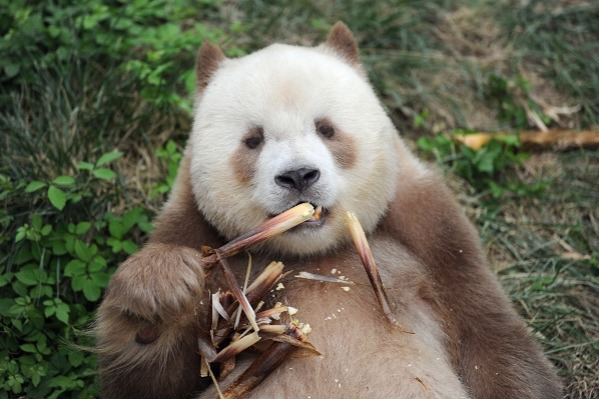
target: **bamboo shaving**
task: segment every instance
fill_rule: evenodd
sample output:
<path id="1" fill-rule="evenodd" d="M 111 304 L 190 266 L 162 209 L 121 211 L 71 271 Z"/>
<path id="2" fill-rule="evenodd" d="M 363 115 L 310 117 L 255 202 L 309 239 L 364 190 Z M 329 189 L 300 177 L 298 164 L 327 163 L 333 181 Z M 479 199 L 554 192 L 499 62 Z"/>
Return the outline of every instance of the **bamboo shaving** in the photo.
<path id="1" fill-rule="evenodd" d="M 293 277 L 300 278 L 318 281 L 333 283 L 350 284 L 355 284 L 351 281 L 346 279 L 326 276 L 312 273 L 303 271 Z"/>
<path id="2" fill-rule="evenodd" d="M 216 390 L 217 390 L 218 396 L 219 399 L 226 399 L 221 390 L 218 382 L 213 372 L 212 371 L 210 366 L 208 362 L 206 360 L 206 365 L 210 378 L 211 378 Z"/>

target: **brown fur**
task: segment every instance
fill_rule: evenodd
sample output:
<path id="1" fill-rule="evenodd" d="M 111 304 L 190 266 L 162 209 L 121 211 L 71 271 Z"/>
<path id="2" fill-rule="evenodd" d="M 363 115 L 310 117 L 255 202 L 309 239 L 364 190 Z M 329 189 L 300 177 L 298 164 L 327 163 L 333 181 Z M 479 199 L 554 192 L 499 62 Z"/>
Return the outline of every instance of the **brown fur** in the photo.
<path id="1" fill-rule="evenodd" d="M 356 144 L 352 138 L 348 135 L 336 128 L 330 121 L 324 119 L 316 122 L 317 130 L 319 124 L 325 124 L 331 126 L 335 129 L 335 134 L 329 139 L 325 139 L 324 142 L 329 148 L 339 166 L 343 169 L 349 169 L 353 167 L 357 160 L 357 155 Z"/>
<path id="2" fill-rule="evenodd" d="M 213 73 L 217 70 L 220 63 L 226 58 L 220 48 L 206 41 L 204 41 L 197 55 L 196 62 L 196 85 L 199 92 L 203 91 L 208 84 Z"/>
<path id="3" fill-rule="evenodd" d="M 351 247 L 342 247 L 333 252 L 307 259 L 284 256 L 280 259 L 290 269 L 328 275 L 335 268 L 355 283 L 347 293 L 334 284 L 287 278 L 285 290 L 275 293 L 272 301 L 282 300 L 300 309 L 299 318 L 314 327 L 309 339 L 325 354 L 321 358 L 289 359 L 250 394 L 250 398 L 310 397 L 315 398 L 383 398 L 400 397 L 437 398 L 559 398 L 561 394 L 558 379 L 484 262 L 477 234 L 437 177 L 409 163 L 401 163 L 397 192 L 384 217 L 369 239 L 397 318 L 412 334 L 399 333 L 388 325 L 379 307 L 357 256 Z M 196 322 L 206 313 L 205 293 L 225 286 L 217 272 L 205 279 L 198 250 L 202 244 L 217 247 L 224 242 L 199 212 L 191 187 L 189 154 L 185 154 L 170 199 L 159 216 L 149 244 L 122 264 L 113 277 L 99 311 L 95 329 L 98 339 L 102 397 L 114 399 L 214 397 L 208 381 L 199 377 Z M 347 39 L 346 27 L 336 25 L 327 42 L 350 56 L 355 53 Z M 198 70 L 199 79 L 211 75 L 218 64 L 218 51 L 201 49 L 199 59 L 207 60 L 208 73 Z M 230 260 L 241 282 L 247 260 L 243 253 Z M 331 146 L 341 164 L 350 165 L 353 161 L 341 149 Z M 271 258 L 254 252 L 253 265 L 266 265 Z"/>
<path id="4" fill-rule="evenodd" d="M 102 396 L 108 398 L 184 398 L 200 382 L 195 380 L 195 371 L 199 366 L 199 360 L 194 353 L 196 349 L 194 308 L 203 289 L 203 275 L 197 251 L 184 247 L 167 244 L 150 244 L 122 264 L 112 278 L 97 317 L 97 349 L 100 355 L 100 381 Z M 157 339 L 148 345 L 140 344 L 139 332 L 149 330 Z M 181 386 L 181 378 L 191 382 L 189 386 Z M 147 378 L 159 373 L 160 378 Z"/>
<path id="5" fill-rule="evenodd" d="M 389 208 L 380 228 L 403 244 L 429 271 L 436 287 L 443 287 L 436 293 L 440 302 L 432 305 L 443 316 L 448 336 L 447 342 L 455 364 L 464 382 L 470 389 L 471 395 L 476 398 L 547 398 L 560 396 L 560 387 L 555 374 L 528 332 L 524 323 L 515 312 L 490 270 L 486 268 L 477 234 L 462 212 L 452 200 L 444 185 L 435 177 L 415 182 L 405 170 L 402 175 L 400 192 Z"/>
<path id="6" fill-rule="evenodd" d="M 354 39 L 352 34 L 348 27 L 343 22 L 337 22 L 331 30 L 327 38 L 326 43 L 327 46 L 332 49 L 339 55 L 343 57 L 352 64 L 359 65 L 359 49 L 355 40 Z"/>
<path id="7" fill-rule="evenodd" d="M 151 243 L 175 244 L 191 248 L 198 249 L 203 245 L 214 247 L 220 246 L 223 242 L 212 226 L 207 223 L 199 212 L 192 190 L 190 182 L 189 161 L 188 155 L 186 155 L 181 162 L 178 175 L 169 200 L 160 214 L 159 214 L 155 224 L 156 226 L 150 238 Z"/>
<path id="8" fill-rule="evenodd" d="M 253 128 L 245 135 L 231 159 L 232 168 L 238 182 L 242 184 L 249 184 L 255 172 L 254 166 L 259 153 L 259 148 L 249 149 L 242 143 L 247 139 L 260 137 L 262 134 L 260 128 Z"/>

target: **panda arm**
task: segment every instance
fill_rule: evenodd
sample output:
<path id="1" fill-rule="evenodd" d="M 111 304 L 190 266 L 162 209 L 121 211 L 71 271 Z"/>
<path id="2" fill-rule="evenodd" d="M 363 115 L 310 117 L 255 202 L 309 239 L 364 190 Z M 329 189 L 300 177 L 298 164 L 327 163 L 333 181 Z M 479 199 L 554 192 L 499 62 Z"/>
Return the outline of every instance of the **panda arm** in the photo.
<path id="1" fill-rule="evenodd" d="M 446 349 L 452 357 L 456 370 L 474 398 L 561 398 L 561 390 L 557 378 L 548 361 L 544 359 L 539 345 L 535 342 L 485 262 L 477 233 L 440 180 L 429 175 L 424 178 L 401 177 L 399 193 L 390 205 L 388 213 L 381 226 L 417 257 L 426 268 L 438 292 L 439 302 L 435 308 L 447 335 Z"/>
<path id="2" fill-rule="evenodd" d="M 204 277 L 199 249 L 201 245 L 218 245 L 218 237 L 214 231 L 204 220 L 197 208 L 190 186 L 188 160 L 184 158 L 170 198 L 157 219 L 154 231 L 148 244 L 124 262 L 113 276 L 98 313 L 94 329 L 97 341 L 100 369 L 100 385 L 102 397 L 114 399 L 127 398 L 183 398 L 202 388 L 205 379 L 199 378 L 199 357 L 197 353 L 197 333 L 196 308 L 203 291 Z"/>

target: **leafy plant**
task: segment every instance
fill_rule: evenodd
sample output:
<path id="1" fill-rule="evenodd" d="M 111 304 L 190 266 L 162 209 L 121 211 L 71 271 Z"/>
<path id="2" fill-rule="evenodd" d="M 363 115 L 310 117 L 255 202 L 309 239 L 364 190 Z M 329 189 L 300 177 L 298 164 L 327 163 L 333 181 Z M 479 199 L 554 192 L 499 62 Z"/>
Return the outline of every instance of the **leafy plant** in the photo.
<path id="1" fill-rule="evenodd" d="M 91 321 L 91 315 L 118 262 L 136 250 L 139 235 L 151 231 L 150 211 L 141 207 L 134 207 L 120 216 L 110 213 L 87 214 L 74 211 L 82 207 L 88 209 L 96 199 L 94 192 L 118 176 L 108 167 L 124 154 L 116 151 L 102 155 L 95 163 L 79 162 L 77 175 L 71 176 L 60 176 L 49 182 L 34 181 L 27 184 L 12 184 L 4 177 L 2 196 L 9 201 L 13 195 L 26 200 L 37 208 L 30 217 L 12 219 L 13 224 L 20 223 L 12 235 L 3 235 L 4 244 L 0 250 L 0 258 L 5 260 L 0 280 L 0 316 L 2 331 L 0 339 L 0 399 L 24 394 L 30 397 L 59 398 L 68 393 L 73 397 L 90 398 L 95 396 L 95 361 L 92 355 L 74 350 L 69 343 L 87 343 L 81 329 Z"/>
<path id="2" fill-rule="evenodd" d="M 58 3 L 0 0 L 0 51 L 4 55 L 0 60 L 0 82 L 10 85 L 22 82 L 30 83 L 36 81 L 36 75 L 47 70 L 69 70 L 73 62 L 81 64 L 94 60 L 105 67 L 120 69 L 122 73 L 130 74 L 140 81 L 140 93 L 145 100 L 162 104 L 172 104 L 191 111 L 190 94 L 194 92 L 193 55 L 204 39 L 213 40 L 222 39 L 224 32 L 220 29 L 209 29 L 197 22 L 190 22 L 202 13 L 205 17 L 218 12 L 212 1 L 174 0 L 138 0 L 133 2 L 118 0 L 93 0 L 82 2 L 63 0 Z"/>
<path id="3" fill-rule="evenodd" d="M 159 147 L 156 151 L 156 156 L 166 165 L 165 169 L 164 180 L 160 182 L 152 187 L 152 196 L 155 197 L 168 193 L 172 187 L 176 178 L 182 154 L 177 145 L 173 140 L 169 140 L 163 147 Z"/>
<path id="4" fill-rule="evenodd" d="M 451 137 L 443 135 L 438 135 L 431 138 L 422 136 L 418 141 L 419 148 L 426 153 L 434 155 L 437 162 L 445 166 L 452 172 L 466 180 L 477 190 L 485 194 L 490 194 L 492 198 L 498 198 L 507 193 L 512 192 L 518 195 L 534 195 L 546 186 L 543 182 L 531 185 L 506 180 L 505 175 L 507 171 L 520 165 L 522 161 L 529 156 L 525 153 L 519 152 L 520 143 L 516 135 L 506 135 L 499 139 L 492 139 L 480 149 L 475 150 L 465 145 L 460 145 Z M 454 130 L 453 134 L 463 134 L 468 132 Z"/>

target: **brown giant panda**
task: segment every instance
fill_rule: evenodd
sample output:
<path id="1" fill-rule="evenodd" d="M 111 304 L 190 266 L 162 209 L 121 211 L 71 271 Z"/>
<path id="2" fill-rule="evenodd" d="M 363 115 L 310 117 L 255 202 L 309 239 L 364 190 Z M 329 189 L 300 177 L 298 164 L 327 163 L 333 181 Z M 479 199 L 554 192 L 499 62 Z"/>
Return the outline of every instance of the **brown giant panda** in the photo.
<path id="1" fill-rule="evenodd" d="M 276 44 L 238 59 L 227 59 L 216 45 L 204 44 L 198 54 L 196 71 L 198 93 L 193 127 L 174 188 L 158 219 L 148 244 L 122 264 L 112 278 L 99 311 L 95 328 L 100 356 L 101 391 L 104 398 L 192 398 L 217 397 L 206 378 L 201 378 L 197 341 L 197 313 L 206 312 L 203 298 L 221 283 L 204 276 L 200 246 L 218 247 L 299 203 L 308 201 L 320 210 L 322 214 L 252 250 L 253 265 L 265 265 L 279 259 L 290 269 L 327 275 L 334 268 L 356 284 L 347 292 L 336 286 L 296 279 L 285 281 L 286 290 L 274 293 L 273 301 L 283 300 L 300 309 L 301 319 L 312 326 L 310 340 L 324 355 L 303 359 L 288 359 L 247 396 L 251 398 L 407 398 L 546 399 L 562 397 L 558 378 L 485 263 L 477 234 L 440 179 L 409 151 L 377 99 L 360 64 L 357 43 L 345 25 L 337 23 L 323 44 L 311 48 Z M 342 215 L 347 209 L 356 213 L 366 231 L 396 317 L 411 335 L 389 327 L 353 247 Z M 242 282 L 248 257 L 243 252 L 229 260 Z"/>

